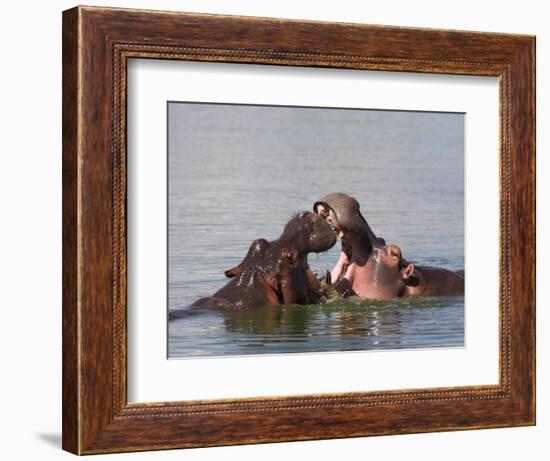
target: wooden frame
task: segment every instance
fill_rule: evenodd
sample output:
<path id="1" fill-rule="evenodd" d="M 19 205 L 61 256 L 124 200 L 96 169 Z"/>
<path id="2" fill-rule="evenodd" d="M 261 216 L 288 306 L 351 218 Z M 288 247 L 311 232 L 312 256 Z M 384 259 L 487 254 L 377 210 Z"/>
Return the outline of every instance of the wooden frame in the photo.
<path id="1" fill-rule="evenodd" d="M 391 434 L 531 425 L 535 420 L 535 38 L 527 36 L 328 23 L 86 7 L 79 7 L 63 12 L 63 449 L 82 454 Z M 499 76 L 500 86 L 500 147 L 501 183 L 500 226 L 500 378 L 499 385 L 304 396 L 141 404 L 126 403 L 126 179 L 125 158 L 126 62 L 131 58 L 184 60 Z"/>

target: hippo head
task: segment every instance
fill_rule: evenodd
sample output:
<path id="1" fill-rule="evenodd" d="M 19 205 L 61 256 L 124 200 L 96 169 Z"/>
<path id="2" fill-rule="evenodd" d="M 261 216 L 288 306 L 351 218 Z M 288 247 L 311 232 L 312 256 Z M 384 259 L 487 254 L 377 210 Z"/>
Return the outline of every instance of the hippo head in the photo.
<path id="1" fill-rule="evenodd" d="M 372 257 L 368 263 L 370 267 L 367 273 L 370 279 L 368 285 L 369 289 L 368 297 L 376 299 L 389 299 L 403 295 L 406 287 L 414 277 L 416 267 L 403 259 L 401 249 L 396 245 L 392 244 L 388 244 L 382 247 L 373 249 Z"/>
<path id="2" fill-rule="evenodd" d="M 361 212 L 359 203 L 355 198 L 343 193 L 332 193 L 322 198 L 316 202 L 313 207 L 314 212 L 324 218 L 329 224 L 333 230 L 343 241 L 351 244 L 358 239 L 362 242 L 364 246 L 370 247 L 370 249 L 382 247 L 385 243 L 383 239 L 376 237 Z"/>
<path id="3" fill-rule="evenodd" d="M 307 211 L 302 211 L 293 216 L 285 226 L 281 239 L 286 246 L 294 248 L 300 253 L 308 253 L 312 252 L 317 253 L 327 251 L 335 245 L 337 239 L 335 234 L 329 223 L 318 214 Z"/>
<path id="4" fill-rule="evenodd" d="M 359 211 L 360 205 L 356 199 L 343 193 L 332 193 L 322 198 L 314 204 L 313 211 L 323 217 L 337 234 L 342 238 L 347 233 L 360 233 L 366 224 L 366 220 Z"/>
<path id="5" fill-rule="evenodd" d="M 271 243 L 264 239 L 258 239 L 253 241 L 246 256 L 240 264 L 225 271 L 226 277 L 231 278 L 241 274 L 248 267 L 266 267 L 270 264 L 274 265 L 273 255 L 278 259 L 280 255 L 279 251 L 282 247 L 287 255 L 295 255 L 295 259 L 300 261 L 311 252 L 320 253 L 328 250 L 335 245 L 337 238 L 331 227 L 320 215 L 307 211 L 303 211 L 294 215 L 285 226 L 282 234 L 278 240 Z"/>

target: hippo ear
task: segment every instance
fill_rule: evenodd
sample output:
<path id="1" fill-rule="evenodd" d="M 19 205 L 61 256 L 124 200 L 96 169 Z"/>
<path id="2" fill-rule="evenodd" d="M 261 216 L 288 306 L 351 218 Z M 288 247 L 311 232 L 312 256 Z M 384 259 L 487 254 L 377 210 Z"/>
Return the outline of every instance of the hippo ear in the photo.
<path id="1" fill-rule="evenodd" d="M 224 272 L 225 276 L 229 278 L 235 277 L 241 273 L 241 269 L 239 266 L 235 266 L 235 267 L 229 269 Z"/>
<path id="2" fill-rule="evenodd" d="M 410 263 L 402 270 L 402 279 L 406 281 L 408 281 L 413 277 L 415 272 L 415 268 L 414 264 Z"/>

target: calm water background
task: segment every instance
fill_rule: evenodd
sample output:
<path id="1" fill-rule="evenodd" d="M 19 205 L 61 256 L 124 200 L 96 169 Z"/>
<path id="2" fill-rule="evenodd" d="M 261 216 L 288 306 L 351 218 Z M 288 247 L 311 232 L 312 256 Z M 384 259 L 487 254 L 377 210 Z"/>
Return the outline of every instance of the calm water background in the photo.
<path id="1" fill-rule="evenodd" d="M 362 212 L 377 235 L 401 246 L 405 258 L 419 265 L 435 265 L 453 269 L 464 269 L 464 114 L 411 112 L 180 103 L 168 103 L 168 195 L 168 309 L 187 310 L 186 316 L 168 323 L 168 355 L 174 357 L 460 346 L 464 346 L 464 298 L 413 298 L 382 302 L 352 300 L 319 306 L 283 306 L 242 313 L 188 310 L 189 305 L 198 298 L 212 294 L 227 282 L 222 271 L 240 263 L 253 239 L 262 237 L 271 240 L 277 238 L 291 215 L 300 210 L 311 210 L 316 199 L 331 192 L 345 192 L 359 199 Z M 309 257 L 312 270 L 323 273 L 336 263 L 340 246 L 339 242 L 330 252 Z"/>

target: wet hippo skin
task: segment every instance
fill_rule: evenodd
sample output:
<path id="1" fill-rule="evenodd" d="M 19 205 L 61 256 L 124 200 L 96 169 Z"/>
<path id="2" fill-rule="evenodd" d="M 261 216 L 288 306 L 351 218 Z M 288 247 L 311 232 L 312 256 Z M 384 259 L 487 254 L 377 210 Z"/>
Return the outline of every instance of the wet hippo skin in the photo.
<path id="1" fill-rule="evenodd" d="M 464 294 L 464 271 L 453 271 L 443 268 L 427 266 L 417 266 L 406 261 L 402 256 L 401 250 L 397 245 L 389 244 L 381 248 L 374 248 L 371 257 L 366 264 L 366 269 L 356 272 L 353 268 L 347 272 L 340 282 L 340 290 L 347 291 L 346 295 L 357 295 L 369 299 L 376 299 L 383 300 L 397 297 L 420 296 L 447 296 Z"/>
<path id="2" fill-rule="evenodd" d="M 463 295 L 465 286 L 464 271 L 452 271 L 444 268 L 427 266 L 417 266 L 406 281 L 405 296 L 420 296 Z"/>
<path id="3" fill-rule="evenodd" d="M 319 215 L 305 211 L 297 214 L 287 223 L 280 237 L 270 242 L 264 239 L 255 240 L 251 245 L 246 256 L 240 264 L 225 271 L 225 275 L 232 279 L 212 296 L 200 299 L 192 305 L 196 307 L 210 307 L 234 310 L 248 310 L 267 305 L 296 304 L 307 304 L 319 302 L 320 284 L 309 267 L 307 258 L 309 253 L 319 253 L 329 250 L 336 242 L 336 236 L 328 223 Z"/>

